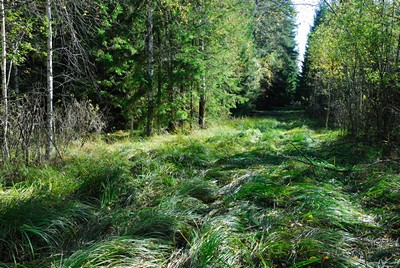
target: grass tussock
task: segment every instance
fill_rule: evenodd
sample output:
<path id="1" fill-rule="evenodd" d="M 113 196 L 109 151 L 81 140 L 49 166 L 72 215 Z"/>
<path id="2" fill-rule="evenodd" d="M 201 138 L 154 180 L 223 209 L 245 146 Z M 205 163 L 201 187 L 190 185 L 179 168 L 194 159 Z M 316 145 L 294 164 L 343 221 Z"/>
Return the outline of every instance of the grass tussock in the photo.
<path id="1" fill-rule="evenodd" d="M 99 242 L 81 249 L 77 251 L 70 256 L 62 263 L 61 267 L 127 267 L 150 268 L 160 267 L 167 262 L 169 253 L 171 249 L 170 245 L 163 244 L 162 242 L 155 239 L 142 239 L 138 240 L 125 237 L 118 237 L 114 238 L 110 238 L 105 241 Z"/>
<path id="2" fill-rule="evenodd" d="M 321 129 L 302 115 L 301 111 L 278 111 L 261 118 L 244 118 L 215 123 L 206 130 L 196 130 L 189 134 L 161 135 L 145 140 L 131 140 L 123 133 L 110 135 L 105 142 L 98 139 L 70 149 L 62 161 L 46 166 L 5 166 L 0 173 L 0 267 L 175 267 L 180 268 L 205 267 L 396 267 L 400 265 L 399 241 L 400 235 L 399 168 L 382 156 L 382 149 L 344 139 L 339 131 Z"/>

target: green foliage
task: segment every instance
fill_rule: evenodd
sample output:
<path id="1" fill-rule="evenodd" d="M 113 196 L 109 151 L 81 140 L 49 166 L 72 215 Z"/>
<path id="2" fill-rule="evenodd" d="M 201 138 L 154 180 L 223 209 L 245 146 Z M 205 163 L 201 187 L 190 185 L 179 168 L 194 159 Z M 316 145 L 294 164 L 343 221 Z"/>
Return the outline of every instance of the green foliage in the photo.
<path id="1" fill-rule="evenodd" d="M 160 267 L 167 262 L 168 252 L 171 246 L 161 243 L 163 242 L 153 239 L 145 239 L 137 240 L 126 237 L 115 237 L 102 242 L 96 243 L 78 251 L 73 254 L 62 263 L 61 267 L 100 267 L 104 266 L 111 267 L 131 266 L 141 268 Z"/>
<path id="2" fill-rule="evenodd" d="M 99 140 L 71 149 L 64 160 L 47 167 L 24 167 L 2 171 L 3 177 L 13 173 L 0 188 L 0 242 L 2 266 L 55 267 L 131 266 L 138 267 L 284 267 L 358 267 L 366 264 L 372 267 L 384 263 L 389 266 L 395 266 L 399 260 L 398 247 L 399 224 L 398 167 L 381 162 L 370 165 L 382 153 L 378 150 L 344 142 L 340 132 L 308 127 L 314 123 L 304 118 L 300 111 L 280 111 L 272 113 L 274 117 L 237 119 L 215 123 L 206 130 L 195 131 L 191 134 L 159 135 L 145 140 L 120 138 L 109 144 Z"/>
<path id="3" fill-rule="evenodd" d="M 71 169 L 69 176 L 73 177 L 79 183 L 79 187 L 75 190 L 75 194 L 79 199 L 88 199 L 86 200 L 95 199 L 91 201 L 100 201 L 103 206 L 106 206 L 114 202 L 120 193 L 118 191 L 118 185 L 123 184 L 126 178 L 126 172 L 125 168 L 126 163 L 118 155 L 109 159 L 103 158 L 94 158 L 76 159 L 73 163 L 69 164 L 69 169 Z"/>
<path id="4" fill-rule="evenodd" d="M 48 200 L 42 199 L 37 193 L 29 197 L 21 195 L 13 199 L 12 204 L 7 204 L 3 201 L 1 205 L 0 216 L 1 233 L 0 236 L 0 246 L 2 253 L 2 260 L 5 262 L 12 262 L 16 263 L 28 261 L 42 256 L 43 252 L 51 252 L 67 245 L 67 240 L 76 238 L 76 230 L 80 222 L 86 220 L 90 212 L 90 207 L 80 203 L 75 203 L 71 202 L 64 204 L 60 201 L 47 204 Z M 10 192 L 6 194 L 10 197 Z"/>
<path id="5" fill-rule="evenodd" d="M 297 63 L 298 51 L 297 53 L 295 38 L 296 24 L 295 20 L 296 16 L 295 8 L 290 0 L 280 1 L 271 0 L 273 1 L 257 1 L 256 7 L 255 40 L 256 45 L 261 67 L 261 83 L 262 93 L 258 97 L 258 104 L 259 109 L 284 106 L 290 104 L 293 99 L 296 87 L 298 70 Z"/>
<path id="6" fill-rule="evenodd" d="M 148 102 L 145 95 L 154 90 L 155 122 L 157 127 L 172 130 L 178 126 L 187 123 L 193 124 L 199 109 L 199 99 L 204 93 L 207 97 L 207 111 L 210 117 L 228 114 L 229 109 L 244 101 L 258 89 L 256 74 L 252 71 L 256 70 L 255 53 L 252 37 L 252 4 L 236 0 L 226 1 L 207 1 L 196 3 L 181 1 L 154 1 L 154 30 L 153 34 L 155 45 L 154 58 L 154 89 L 149 89 L 147 85 L 147 54 L 146 47 L 147 37 L 143 34 L 146 30 L 147 5 L 142 3 L 133 4 L 128 2 L 110 3 L 102 3 L 102 23 L 98 33 L 100 41 L 96 46 L 96 56 L 101 72 L 98 79 L 102 94 L 126 119 L 132 119 L 136 128 L 143 126 L 147 111 Z M 206 92 L 202 92 L 202 88 L 207 88 Z"/>
<path id="7" fill-rule="evenodd" d="M 210 0 L 190 2 L 181 0 L 167 1 L 154 0 L 152 39 L 154 43 L 154 75 L 151 88 L 147 76 L 149 67 L 147 45 L 150 39 L 147 32 L 148 3 L 141 1 L 80 1 L 58 1 L 52 3 L 54 38 L 54 97 L 55 108 L 65 105 L 67 99 L 89 100 L 108 115 L 109 128 L 124 129 L 128 126 L 142 132 L 150 113 L 155 129 L 160 132 L 193 129 L 201 117 L 214 118 L 226 117 L 232 112 L 243 114 L 253 111 L 257 105 L 264 108 L 266 100 L 270 105 L 287 104 L 291 99 L 294 88 L 297 69 L 295 63 L 297 55 L 294 42 L 295 12 L 291 1 L 253 1 L 231 0 L 218 1 Z M 42 19 L 45 10 L 43 1 L 19 2 L 5 2 L 7 14 L 7 42 L 9 70 L 9 83 L 13 98 L 17 100 L 24 94 L 39 94 L 45 86 L 46 46 L 46 22 Z"/>
<path id="8" fill-rule="evenodd" d="M 303 74 L 303 87 L 308 89 L 305 93 L 305 100 L 310 106 L 310 110 L 320 118 L 325 120 L 326 127 L 333 125 L 338 126 L 347 131 L 352 135 L 369 141 L 380 140 L 392 141 L 397 139 L 398 134 L 397 123 L 397 105 L 396 98 L 399 85 L 398 65 L 399 61 L 399 27 L 397 15 L 400 7 L 394 2 L 376 1 L 353 1 L 334 1 L 330 7 L 323 7 L 316 19 L 318 24 L 314 28 L 309 41 L 309 46 Z"/>
<path id="9" fill-rule="evenodd" d="M 207 203 L 212 203 L 217 198 L 216 195 L 216 185 L 215 185 L 211 182 L 204 181 L 203 179 L 197 178 L 192 178 L 194 179 L 189 179 L 181 184 L 179 188 L 179 192 L 184 195 L 187 195 L 202 201 L 202 202 Z"/>

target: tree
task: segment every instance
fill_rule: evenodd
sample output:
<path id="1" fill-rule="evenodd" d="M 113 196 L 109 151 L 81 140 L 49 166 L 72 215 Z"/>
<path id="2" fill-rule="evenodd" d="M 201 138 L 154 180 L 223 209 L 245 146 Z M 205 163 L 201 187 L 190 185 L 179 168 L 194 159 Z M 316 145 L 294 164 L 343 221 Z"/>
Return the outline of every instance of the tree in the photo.
<path id="1" fill-rule="evenodd" d="M 87 1 L 48 0 L 44 1 L 13 1 L 12 22 L 9 27 L 9 43 L 17 52 L 10 58 L 15 67 L 8 73 L 15 76 L 11 82 L 19 96 L 31 92 L 46 92 L 46 98 L 41 106 L 47 106 L 44 118 L 47 132 L 45 136 L 46 153 L 49 158 L 56 139 L 54 132 L 57 128 L 50 118 L 59 104 L 65 106 L 69 98 L 91 99 L 109 114 L 113 127 L 124 128 L 127 123 L 149 135 L 158 130 L 174 131 L 174 129 L 198 126 L 202 128 L 206 126 L 206 118 L 225 116 L 238 106 L 252 108 L 262 86 L 265 91 L 282 87 L 282 91 L 289 91 L 293 81 L 286 84 L 285 77 L 292 77 L 293 71 L 291 63 L 295 53 L 291 54 L 292 44 L 289 40 L 292 36 L 291 24 L 290 1 L 257 1 L 257 5 L 265 7 L 261 12 L 254 1 L 234 0 L 202 0 L 194 1 L 176 0 L 160 1 L 156 0 L 138 1 Z M 273 38 L 278 31 L 283 31 L 289 25 L 285 38 Z M 273 3 L 279 5 L 275 10 L 277 14 L 268 12 Z M 262 27 L 258 28 L 259 17 L 263 20 Z M 42 21 L 44 9 L 46 13 L 46 23 Z M 18 32 L 22 32 L 21 39 L 16 38 Z M 276 22 L 283 25 L 271 27 Z M 262 34 L 263 30 L 269 30 L 268 34 Z M 47 73 L 41 72 L 46 67 Z"/>
<path id="2" fill-rule="evenodd" d="M 155 103 L 154 102 L 154 94 L 153 90 L 154 78 L 154 36 L 153 27 L 154 29 L 153 11 L 154 5 L 153 0 L 148 0 L 148 5 L 147 28 L 147 43 L 148 65 L 147 98 L 148 105 L 147 106 L 147 111 L 146 134 L 147 136 L 151 136 L 153 132 L 154 108 Z"/>
<path id="3" fill-rule="evenodd" d="M 49 160 L 50 159 L 53 146 L 54 138 L 54 123 L 53 100 L 53 40 L 52 17 L 52 9 L 51 0 L 47 0 L 46 4 L 47 24 L 47 33 L 48 37 L 47 44 L 47 106 L 47 134 L 46 155 Z"/>
<path id="4" fill-rule="evenodd" d="M 41 160 L 43 151 L 49 159 L 57 136 L 54 132 L 56 123 L 53 106 L 54 99 L 61 105 L 65 107 L 79 90 L 73 91 L 66 91 L 62 89 L 78 88 L 91 79 L 90 72 L 82 71 L 86 65 L 88 52 L 88 45 L 94 35 L 82 21 L 89 19 L 96 23 L 96 14 L 86 16 L 83 10 L 93 12 L 94 1 L 66 1 L 62 0 L 52 1 L 17 1 L 7 2 L 7 7 L 4 11 L 4 17 L 7 27 L 4 27 L 4 38 L 7 30 L 7 37 L 1 45 L 5 52 L 3 58 L 5 62 L 4 71 L 5 87 L 6 91 L 2 101 L 2 116 L 4 141 L 2 145 L 4 158 L 10 157 L 17 158 L 23 155 L 27 163 L 29 159 L 29 153 L 33 152 L 33 145 L 36 157 Z M 78 14 L 80 19 L 71 19 Z M 97 25 L 94 23 L 87 23 L 87 25 Z M 88 37 L 83 42 L 83 36 Z M 85 94 L 90 91 L 85 88 Z M 54 78 L 53 73 L 58 73 Z M 55 14 L 55 19 L 51 18 Z M 53 50 L 54 45 L 57 49 Z M 46 68 L 47 72 L 43 72 Z"/>
<path id="5" fill-rule="evenodd" d="M 301 102 L 304 107 L 309 107 L 310 103 L 310 98 L 312 89 L 312 84 L 313 80 L 312 80 L 310 56 L 310 48 L 309 44 L 313 42 L 312 40 L 313 34 L 318 26 L 323 22 L 327 14 L 328 9 L 328 5 L 324 2 L 320 2 L 318 9 L 316 11 L 313 24 L 308 35 L 308 40 L 305 52 L 304 59 L 302 66 L 299 82 L 296 92 L 296 100 Z"/>
<path id="6" fill-rule="evenodd" d="M 283 106 L 290 103 L 293 99 L 296 88 L 298 71 L 297 62 L 298 53 L 296 48 L 295 35 L 296 24 L 295 19 L 296 12 L 291 0 L 278 1 L 272 0 L 259 0 L 256 5 L 256 24 L 254 34 L 258 55 L 262 68 L 261 87 L 264 93 L 258 97 L 258 109 L 266 109 L 275 106 Z"/>
<path id="7" fill-rule="evenodd" d="M 153 1 L 152 23 L 153 49 L 153 60 L 150 60 L 149 46 L 150 42 L 149 21 L 149 2 L 133 4 L 124 2 L 104 4 L 104 20 L 100 35 L 101 43 L 97 50 L 99 79 L 103 96 L 107 98 L 115 114 L 121 114 L 135 126 L 144 129 L 145 134 L 149 122 L 153 122 L 154 128 L 171 130 L 188 125 L 193 126 L 196 122 L 200 126 L 204 126 L 205 118 L 228 114 L 230 109 L 239 103 L 243 103 L 250 94 L 241 85 L 246 85 L 247 89 L 255 90 L 257 78 L 251 78 L 254 74 L 248 67 L 256 68 L 254 57 L 254 45 L 252 33 L 252 6 L 248 1 L 236 0 L 214 1 L 208 0 L 192 2 L 179 0 L 167 1 Z M 153 70 L 153 79 L 149 79 L 149 68 Z M 149 91 L 149 80 L 153 80 L 152 90 Z M 148 65 L 151 61 L 153 68 Z M 152 98 L 148 95 L 152 91 Z"/>
<path id="8" fill-rule="evenodd" d="M 330 121 L 348 131 L 351 135 L 369 140 L 382 140 L 389 141 L 396 140 L 400 134 L 397 129 L 398 121 L 398 109 L 399 67 L 398 63 L 400 27 L 398 23 L 399 5 L 394 1 L 365 1 L 354 0 L 350 1 L 337 1 L 333 3 L 327 13 L 326 18 L 315 30 L 311 36 L 309 47 L 308 73 L 305 77 L 311 87 L 310 98 L 310 107 L 317 114 L 324 114 L 326 123 Z"/>
<path id="9" fill-rule="evenodd" d="M 4 0 L 1 0 L 0 3 L 1 28 L 1 34 L 2 56 L 2 61 L 1 66 L 2 71 L 1 73 L 2 79 L 2 83 L 3 113 L 3 156 L 6 160 L 9 156 L 8 139 L 8 110 L 9 106 L 8 101 L 8 92 L 7 69 L 7 61 L 6 38 L 6 20 Z"/>

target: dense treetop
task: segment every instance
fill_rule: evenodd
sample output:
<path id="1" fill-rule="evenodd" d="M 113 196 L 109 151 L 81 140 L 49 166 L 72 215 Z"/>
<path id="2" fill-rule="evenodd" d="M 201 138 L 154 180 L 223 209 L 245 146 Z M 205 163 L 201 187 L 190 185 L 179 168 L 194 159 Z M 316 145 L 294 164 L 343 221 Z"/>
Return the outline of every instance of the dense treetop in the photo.
<path id="1" fill-rule="evenodd" d="M 3 100 L 2 107 L 3 143 L 26 151 L 35 144 L 39 147 L 45 144 L 50 145 L 56 141 L 45 137 L 76 137 L 72 132 L 99 130 L 89 119 L 102 113 L 107 129 L 131 129 L 147 135 L 160 131 L 206 127 L 208 120 L 231 114 L 239 115 L 258 110 L 287 105 L 295 101 L 301 102 L 324 121 L 326 126 L 338 126 L 355 136 L 373 140 L 397 141 L 400 43 L 399 5 L 396 1 L 380 0 L 322 1 L 310 36 L 302 73 L 298 76 L 297 63 L 295 8 L 290 0 L 245 1 L 241 0 L 208 0 L 188 1 L 182 0 L 110 1 L 82 1 L 51 0 L 47 1 L 2 1 L 4 23 L 2 68 Z M 35 121 L 33 125 L 46 124 L 47 135 L 17 128 L 22 123 Z M 83 118 L 67 112 L 75 101 L 84 103 L 81 113 L 87 113 L 86 119 L 78 123 L 71 118 Z M 63 119 L 69 113 L 72 123 L 68 127 Z M 54 102 L 54 110 L 42 110 Z M 50 67 L 52 76 L 49 81 Z"/>
<path id="2" fill-rule="evenodd" d="M 242 103 L 242 108 L 254 106 L 257 98 L 277 87 L 285 99 L 279 103 L 287 103 L 294 88 L 296 73 L 295 63 L 297 55 L 294 42 L 295 26 L 295 13 L 290 1 L 245 1 L 241 0 L 161 1 L 76 1 L 54 0 L 52 4 L 54 40 L 54 91 L 56 101 L 65 101 L 71 98 L 88 99 L 102 108 L 113 126 L 120 128 L 132 119 L 134 126 L 141 128 L 147 124 L 148 112 L 153 113 L 151 120 L 156 129 L 172 128 L 196 122 L 202 100 L 207 117 L 219 116 Z M 43 70 L 46 63 L 46 27 L 44 1 L 5 1 L 6 30 L 8 57 L 9 76 L 10 95 L 38 92 L 45 87 L 46 79 Z M 151 67 L 153 71 L 151 79 L 147 70 Z M 153 46 L 149 52 L 149 41 Z"/>
<path id="3" fill-rule="evenodd" d="M 400 4 L 396 1 L 378 0 L 354 1 L 333 1 L 329 4 L 325 1 L 321 6 L 313 30 L 309 37 L 309 44 L 302 76 L 302 91 L 303 100 L 314 113 L 324 118 L 326 125 L 336 125 L 347 131 L 354 136 L 370 141 L 383 140 L 387 142 L 398 141 L 399 135 L 399 127 L 400 51 Z"/>

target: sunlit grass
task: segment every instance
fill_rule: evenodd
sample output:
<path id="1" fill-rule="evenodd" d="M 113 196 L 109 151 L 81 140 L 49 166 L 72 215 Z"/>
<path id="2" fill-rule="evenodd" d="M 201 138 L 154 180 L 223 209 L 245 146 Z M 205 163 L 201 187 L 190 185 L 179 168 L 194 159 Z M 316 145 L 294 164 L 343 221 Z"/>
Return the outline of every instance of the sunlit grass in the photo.
<path id="1" fill-rule="evenodd" d="M 253 118 L 240 118 L 212 123 L 207 130 L 194 130 L 190 133 L 160 134 L 150 138 L 130 137 L 128 133 L 119 132 L 81 144 L 77 143 L 63 156 L 63 160 L 43 167 L 6 167 L 0 173 L 0 267 L 162 267 L 333 267 L 379 267 L 380 263 L 394 268 L 400 261 L 400 253 L 395 250 L 398 245 L 400 218 L 398 170 L 391 166 L 368 164 L 379 159 L 379 149 L 354 144 L 344 139 L 341 132 L 318 128 L 299 111 L 270 113 L 275 117 Z"/>
<path id="2" fill-rule="evenodd" d="M 170 245 L 165 244 L 161 241 L 154 239 L 133 239 L 126 237 L 112 237 L 105 241 L 98 242 L 77 251 L 70 256 L 62 263 L 61 267 L 71 268 L 76 267 L 136 267 L 141 268 L 160 267 L 167 262 L 169 253 L 171 249 Z"/>

